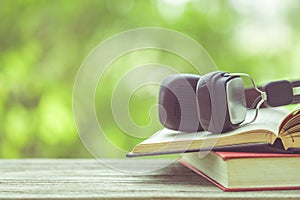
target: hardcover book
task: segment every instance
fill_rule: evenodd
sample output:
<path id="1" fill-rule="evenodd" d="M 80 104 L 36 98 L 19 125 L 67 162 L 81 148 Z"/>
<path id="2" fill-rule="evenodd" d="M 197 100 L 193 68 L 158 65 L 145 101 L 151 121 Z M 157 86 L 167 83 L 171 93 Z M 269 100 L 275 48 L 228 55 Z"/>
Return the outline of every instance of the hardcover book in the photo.
<path id="1" fill-rule="evenodd" d="M 240 191 L 265 190 L 300 189 L 300 176 L 297 175 L 300 167 L 300 154 L 287 154 L 265 153 L 230 152 L 211 152 L 203 158 L 199 158 L 199 153 L 190 153 L 184 154 L 180 160 L 182 164 L 208 180 L 220 188 L 225 191 Z"/>
<path id="2" fill-rule="evenodd" d="M 216 134 L 208 132 L 203 132 L 187 133 L 164 129 L 160 130 L 152 136 L 136 146 L 131 152 L 127 154 L 128 157 L 165 154 L 191 152 L 198 152 L 199 150 L 232 151 L 261 152 L 294 153 L 300 152 L 300 108 L 288 114 L 286 110 L 278 109 L 264 108 L 260 110 L 257 120 L 253 123 L 239 128 L 232 131 L 220 134 Z"/>

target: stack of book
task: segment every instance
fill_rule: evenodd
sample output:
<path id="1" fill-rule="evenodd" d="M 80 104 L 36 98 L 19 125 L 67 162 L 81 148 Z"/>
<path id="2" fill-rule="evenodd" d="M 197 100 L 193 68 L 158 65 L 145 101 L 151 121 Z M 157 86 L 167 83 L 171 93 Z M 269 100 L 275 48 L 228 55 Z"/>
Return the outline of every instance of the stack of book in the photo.
<path id="1" fill-rule="evenodd" d="M 298 173 L 300 166 L 300 108 L 291 113 L 287 113 L 273 109 L 262 109 L 258 118 L 255 123 L 234 130 L 230 132 L 219 134 L 213 134 L 208 132 L 186 133 L 164 129 L 158 132 L 143 142 L 139 144 L 127 155 L 128 157 L 179 153 L 183 153 L 179 161 L 185 166 L 207 179 L 225 191 L 261 190 L 286 189 L 300 189 L 300 177 Z"/>

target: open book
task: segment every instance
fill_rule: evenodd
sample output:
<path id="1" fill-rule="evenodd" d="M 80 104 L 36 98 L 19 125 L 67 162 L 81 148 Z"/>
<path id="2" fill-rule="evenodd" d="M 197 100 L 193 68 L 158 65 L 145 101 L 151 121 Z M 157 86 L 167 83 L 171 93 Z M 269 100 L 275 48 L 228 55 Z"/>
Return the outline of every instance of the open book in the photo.
<path id="1" fill-rule="evenodd" d="M 208 132 L 187 133 L 164 129 L 160 130 L 152 136 L 136 146 L 131 152 L 127 154 L 128 157 L 165 154 L 191 152 L 196 152 L 200 150 L 236 151 L 259 152 L 274 152 L 287 153 L 300 152 L 300 108 L 288 114 L 286 110 L 270 108 L 264 108 L 259 111 L 258 117 L 254 123 L 242 127 L 226 133 L 219 134 L 215 134 Z"/>

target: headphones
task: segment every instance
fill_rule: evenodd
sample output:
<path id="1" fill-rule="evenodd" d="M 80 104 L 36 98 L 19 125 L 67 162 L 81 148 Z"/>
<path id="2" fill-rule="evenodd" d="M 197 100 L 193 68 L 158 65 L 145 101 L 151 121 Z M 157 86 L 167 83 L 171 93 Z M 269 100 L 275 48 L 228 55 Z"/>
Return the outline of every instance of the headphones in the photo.
<path id="1" fill-rule="evenodd" d="M 248 74 L 238 73 L 229 73 L 221 71 L 215 71 L 202 76 L 190 74 L 177 74 L 166 77 L 161 84 L 159 94 L 159 118 L 162 125 L 167 128 L 186 132 L 207 131 L 215 133 L 220 133 L 229 131 L 245 125 L 247 110 L 251 109 L 255 109 L 255 116 L 248 124 L 254 122 L 257 117 L 259 108 L 264 107 L 274 107 L 292 104 L 300 103 L 300 81 L 291 82 L 285 80 L 270 82 L 261 87 L 257 87 L 253 79 Z M 242 77 L 245 77 L 251 81 L 253 88 L 245 89 L 244 82 Z"/>

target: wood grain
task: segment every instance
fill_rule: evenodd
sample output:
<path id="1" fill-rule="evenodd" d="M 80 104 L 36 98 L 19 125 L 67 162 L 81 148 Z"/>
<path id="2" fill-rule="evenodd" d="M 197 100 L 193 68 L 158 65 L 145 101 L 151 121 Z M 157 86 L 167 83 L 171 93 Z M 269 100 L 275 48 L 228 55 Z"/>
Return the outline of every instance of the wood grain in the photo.
<path id="1" fill-rule="evenodd" d="M 179 163 L 175 163 L 161 170 L 139 174 L 129 173 L 124 173 L 113 170 L 100 163 L 95 160 L 87 159 L 24 159 L 22 160 L 0 160 L 0 199 L 210 199 L 237 199 L 241 198 L 248 199 L 300 199 L 300 190 L 282 191 L 239 192 L 224 192 L 211 184 L 201 177 L 186 168 Z M 160 166 L 169 162 L 166 160 L 146 160 L 122 159 L 120 160 L 104 160 L 109 164 L 122 167 L 125 169 L 133 166 L 137 166 L 146 170 L 154 166 Z"/>

